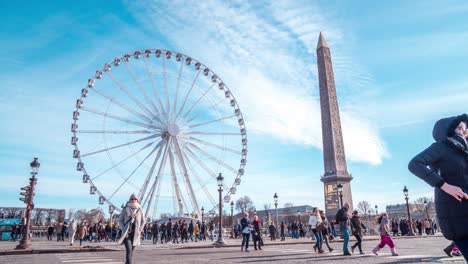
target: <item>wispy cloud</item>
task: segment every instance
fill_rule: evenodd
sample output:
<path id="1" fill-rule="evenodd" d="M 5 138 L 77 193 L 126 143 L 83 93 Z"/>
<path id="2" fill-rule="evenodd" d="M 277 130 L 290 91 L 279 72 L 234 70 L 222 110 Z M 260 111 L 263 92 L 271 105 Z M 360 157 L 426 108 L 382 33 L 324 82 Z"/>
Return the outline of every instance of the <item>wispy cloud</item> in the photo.
<path id="1" fill-rule="evenodd" d="M 269 15 L 261 17 L 254 7 L 244 2 L 233 4 L 221 1 L 193 2 L 174 1 L 166 4 L 144 3 L 132 4 L 131 9 L 136 17 L 150 29 L 158 31 L 168 39 L 173 47 L 198 58 L 217 71 L 234 92 L 246 117 L 249 130 L 258 133 L 265 133 L 289 142 L 321 148 L 321 130 L 318 98 L 314 94 L 318 87 L 315 52 L 317 38 L 319 31 L 325 31 L 327 38 L 333 45 L 340 42 L 344 35 L 340 29 L 325 23 L 326 19 L 314 5 L 305 6 L 287 2 L 287 9 L 282 2 L 264 3 Z M 360 117 L 359 113 L 349 112 L 342 110 L 346 153 L 350 160 L 377 164 L 381 163 L 386 154 L 385 147 L 378 135 L 376 128 L 369 125 L 369 121 Z M 363 68 L 359 71 L 350 71 L 351 68 L 359 68 L 350 55 L 337 53 L 335 66 L 337 74 L 341 76 L 338 83 L 350 84 L 340 90 L 345 96 L 347 90 L 360 89 L 373 81 Z M 347 72 L 358 72 L 356 74 L 347 74 Z M 359 146 L 351 142 L 360 142 Z"/>

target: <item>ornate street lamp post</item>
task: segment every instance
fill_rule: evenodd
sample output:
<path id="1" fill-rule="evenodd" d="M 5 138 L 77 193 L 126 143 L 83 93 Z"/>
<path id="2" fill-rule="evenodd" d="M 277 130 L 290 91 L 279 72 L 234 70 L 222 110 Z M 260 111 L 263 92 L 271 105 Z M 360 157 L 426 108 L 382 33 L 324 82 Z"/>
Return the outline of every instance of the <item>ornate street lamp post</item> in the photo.
<path id="1" fill-rule="evenodd" d="M 257 213 L 255 206 L 254 209 L 254 216 L 258 214 Z"/>
<path id="2" fill-rule="evenodd" d="M 408 220 L 409 231 L 408 235 L 412 236 L 414 235 L 413 231 L 413 227 L 411 219 L 409 206 L 408 199 L 409 201 L 408 194 L 408 190 L 406 186 L 404 186 L 403 192 L 404 192 L 406 203 L 407 208 Z"/>
<path id="3" fill-rule="evenodd" d="M 204 218 L 204 207 L 202 206 L 201 211 L 202 215 L 201 215 L 202 217 L 201 220 L 203 224 Z"/>
<path id="4" fill-rule="evenodd" d="M 378 206 L 376 204 L 375 207 L 376 214 L 378 217 Z"/>
<path id="5" fill-rule="evenodd" d="M 429 220 L 428 205 L 428 203 L 426 199 L 425 198 L 424 203 L 425 208 L 427 219 Z"/>
<path id="6" fill-rule="evenodd" d="M 113 205 L 109 205 L 109 210 L 110 218 L 109 222 L 111 229 L 113 225 L 113 215 L 115 208 Z"/>
<path id="7" fill-rule="evenodd" d="M 232 228 L 233 224 L 233 215 L 234 203 L 232 200 L 230 204 L 231 208 L 231 214 L 230 223 L 231 221 L 230 225 Z"/>
<path id="8" fill-rule="evenodd" d="M 340 183 L 338 183 L 337 188 L 339 193 L 340 203 L 340 208 L 343 207 L 343 185 Z"/>
<path id="9" fill-rule="evenodd" d="M 279 229 L 278 222 L 278 196 L 276 192 L 273 197 L 274 198 L 274 202 L 276 215 L 276 226 L 277 234 Z"/>
<path id="10" fill-rule="evenodd" d="M 297 219 L 299 223 L 300 220 L 300 211 L 298 208 L 297 213 Z"/>
<path id="11" fill-rule="evenodd" d="M 30 247 L 32 243 L 31 244 L 30 231 L 30 225 L 31 211 L 34 206 L 33 200 L 34 194 L 34 187 L 37 182 L 37 178 L 35 177 L 38 173 L 39 168 L 41 164 L 38 162 L 38 158 L 34 158 L 34 159 L 30 164 L 32 177 L 30 178 L 30 182 L 29 186 L 23 187 L 20 189 L 26 191 L 21 193 L 25 197 L 19 199 L 27 204 L 25 222 L 24 222 L 22 239 L 20 240 L 20 244 L 17 245 L 15 249 L 26 249 Z"/>
<path id="12" fill-rule="evenodd" d="M 220 172 L 217 178 L 216 177 L 218 185 L 219 189 L 218 188 L 219 196 L 219 230 L 218 239 L 215 243 L 215 245 L 220 246 L 225 246 L 225 243 L 222 234 L 222 200 L 223 182 L 224 178 Z"/>
<path id="13" fill-rule="evenodd" d="M 274 198 L 274 202 L 276 214 L 276 225 L 278 225 L 278 196 L 276 192 L 273 197 Z"/>

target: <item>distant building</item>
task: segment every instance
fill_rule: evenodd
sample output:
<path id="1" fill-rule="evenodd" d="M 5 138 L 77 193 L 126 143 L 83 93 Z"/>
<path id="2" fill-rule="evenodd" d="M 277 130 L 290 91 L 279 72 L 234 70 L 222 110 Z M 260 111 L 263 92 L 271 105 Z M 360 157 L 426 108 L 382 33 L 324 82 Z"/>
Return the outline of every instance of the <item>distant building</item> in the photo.
<path id="1" fill-rule="evenodd" d="M 284 208 L 278 208 L 278 219 L 279 225 L 283 220 L 286 224 L 294 221 L 298 219 L 303 222 L 307 222 L 309 218 L 309 214 L 313 209 L 315 207 L 308 205 L 303 205 L 301 206 L 296 206 Z M 270 222 L 276 223 L 276 210 L 277 209 L 273 208 L 268 210 L 257 210 L 256 213 L 264 226 Z M 243 217 L 243 213 L 239 213 L 233 216 L 233 222 L 238 224 Z M 250 210 L 249 213 L 250 218 L 253 218 L 254 214 L 254 210 Z"/>
<path id="2" fill-rule="evenodd" d="M 410 214 L 412 219 L 424 219 L 428 217 L 431 219 L 435 218 L 436 216 L 433 204 L 431 203 L 426 206 L 423 204 L 409 204 L 409 208 Z M 396 205 L 390 205 L 386 206 L 386 212 L 390 218 L 401 219 L 407 219 L 407 208 L 406 204 L 398 204 Z"/>

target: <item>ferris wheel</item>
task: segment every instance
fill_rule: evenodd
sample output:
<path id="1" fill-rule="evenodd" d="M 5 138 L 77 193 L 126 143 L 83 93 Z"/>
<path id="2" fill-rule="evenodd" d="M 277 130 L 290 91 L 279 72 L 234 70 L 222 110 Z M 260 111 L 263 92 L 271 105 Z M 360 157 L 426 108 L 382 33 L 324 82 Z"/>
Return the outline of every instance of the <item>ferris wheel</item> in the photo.
<path id="1" fill-rule="evenodd" d="M 241 181 L 247 161 L 247 137 L 244 119 L 233 93 L 217 74 L 199 61 L 183 54 L 161 49 L 146 49 L 132 52 L 116 58 L 99 69 L 82 90 L 73 113 L 72 133 L 73 157 L 77 159 L 76 170 L 82 173 L 82 182 L 89 185 L 90 194 L 97 195 L 99 204 L 108 204 L 110 209 L 120 210 L 120 204 L 126 201 L 131 193 L 137 194 L 148 217 L 159 218 L 162 213 L 174 216 L 190 216 L 200 218 L 203 207 L 211 211 L 218 207 L 216 178 L 221 172 L 225 179 L 223 184 L 224 202 L 228 203 Z"/>

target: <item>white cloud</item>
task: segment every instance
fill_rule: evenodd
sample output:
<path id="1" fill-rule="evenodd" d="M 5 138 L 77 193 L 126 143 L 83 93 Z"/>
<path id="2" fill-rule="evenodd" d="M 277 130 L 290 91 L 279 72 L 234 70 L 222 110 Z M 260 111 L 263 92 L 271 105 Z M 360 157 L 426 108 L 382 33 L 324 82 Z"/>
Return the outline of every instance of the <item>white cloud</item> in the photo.
<path id="1" fill-rule="evenodd" d="M 325 23 L 326 19 L 320 15 L 320 10 L 313 6 L 306 7 L 289 3 L 285 6 L 277 2 L 264 7 L 272 13 L 268 16 L 259 16 L 255 9 L 247 4 L 235 5 L 221 1 L 199 2 L 175 2 L 165 5 L 146 3 L 131 7 L 135 16 L 149 28 L 157 30 L 172 43 L 175 48 L 183 48 L 182 52 L 193 55 L 214 69 L 232 89 L 243 111 L 250 131 L 268 134 L 285 141 L 322 148 L 319 100 L 311 94 L 318 85 L 316 76 L 315 49 L 319 31 L 325 30 L 330 44 L 339 43 L 343 37 L 343 32 Z M 386 154 L 385 148 L 377 133 L 377 129 L 358 113 L 342 110 L 345 149 L 349 160 L 377 164 L 381 163 Z M 346 95 L 346 89 L 357 90 L 372 83 L 372 78 L 347 55 L 348 54 L 337 52 L 336 72 L 344 76 L 341 83 L 347 84 L 358 83 L 354 86 L 350 85 L 342 89 Z M 348 72 L 358 72 L 358 74 L 346 74 Z"/>

